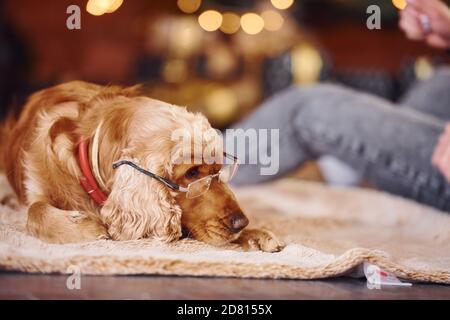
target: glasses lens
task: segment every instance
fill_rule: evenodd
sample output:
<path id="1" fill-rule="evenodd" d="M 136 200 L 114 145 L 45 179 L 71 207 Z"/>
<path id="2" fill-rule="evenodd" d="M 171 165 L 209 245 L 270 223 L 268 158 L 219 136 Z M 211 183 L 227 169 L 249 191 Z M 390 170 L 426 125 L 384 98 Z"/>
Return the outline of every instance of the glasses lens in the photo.
<path id="1" fill-rule="evenodd" d="M 235 162 L 235 163 L 231 165 L 227 165 L 223 166 L 221 170 L 220 169 L 219 180 L 224 183 L 228 183 L 235 175 L 237 171 L 239 165 L 238 162 Z"/>
<path id="2" fill-rule="evenodd" d="M 213 179 L 209 176 L 206 177 L 198 180 L 191 183 L 188 187 L 188 191 L 186 194 L 186 198 L 192 199 L 193 198 L 200 196 L 209 190 L 209 188 L 212 180 Z"/>

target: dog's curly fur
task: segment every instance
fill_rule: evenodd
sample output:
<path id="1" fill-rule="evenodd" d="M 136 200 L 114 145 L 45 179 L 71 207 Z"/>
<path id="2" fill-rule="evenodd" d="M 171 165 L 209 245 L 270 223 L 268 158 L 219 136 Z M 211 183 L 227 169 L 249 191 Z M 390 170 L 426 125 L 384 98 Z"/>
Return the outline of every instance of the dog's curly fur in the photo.
<path id="1" fill-rule="evenodd" d="M 230 219 L 237 216 L 242 220 L 246 220 L 229 187 L 218 181 L 213 182 L 209 191 L 201 197 L 188 200 L 184 194 L 171 191 L 161 183 L 125 166 L 113 170 L 112 163 L 120 159 L 131 159 L 146 169 L 169 179 L 181 185 L 187 185 L 191 180 L 185 173 L 194 166 L 173 164 L 172 153 L 178 147 L 171 137 L 171 133 L 178 128 L 192 133 L 197 128 L 204 130 L 212 129 L 204 116 L 188 112 L 183 108 L 138 95 L 138 87 L 125 88 L 114 86 L 105 87 L 77 81 L 63 84 L 37 92 L 30 97 L 18 119 L 5 123 L 1 131 L 5 134 L 2 148 L 3 168 L 20 201 L 29 207 L 27 228 L 31 234 L 45 241 L 60 243 L 88 241 L 103 238 L 118 240 L 128 240 L 152 237 L 165 241 L 178 240 L 184 230 L 188 236 L 216 245 L 234 241 L 242 244 L 243 248 L 279 251 L 283 246 L 269 231 L 253 230 L 240 231 L 248 222 L 242 223 L 238 231 L 230 227 Z M 81 173 L 77 155 L 77 147 L 80 137 L 92 138 L 99 123 L 102 123 L 99 151 L 99 173 L 104 179 L 108 198 L 102 207 L 98 206 L 80 186 Z M 221 165 L 203 163 L 196 166 L 196 178 L 217 172 Z M 208 145 L 222 140 L 212 139 L 201 143 Z"/>

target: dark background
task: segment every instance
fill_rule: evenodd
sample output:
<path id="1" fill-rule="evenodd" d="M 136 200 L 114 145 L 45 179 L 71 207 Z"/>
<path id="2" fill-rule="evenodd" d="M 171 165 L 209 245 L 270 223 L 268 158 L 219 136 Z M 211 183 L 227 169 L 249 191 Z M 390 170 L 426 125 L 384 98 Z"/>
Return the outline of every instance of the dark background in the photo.
<path id="1" fill-rule="evenodd" d="M 428 47 L 422 43 L 409 41 L 398 28 L 397 10 L 390 1 L 342 0 L 296 0 L 288 10 L 278 10 L 272 7 L 270 1 L 203 0 L 199 9 L 191 14 L 184 13 L 178 8 L 176 0 L 158 1 L 125 0 L 117 11 L 99 16 L 94 16 L 85 11 L 87 0 L 7 0 L 0 3 L 0 100 L 2 116 L 11 108 L 18 110 L 28 94 L 40 88 L 75 79 L 107 84 L 126 84 L 145 83 L 145 94 L 204 112 L 216 127 L 223 128 L 254 110 L 262 100 L 284 87 L 294 84 L 304 85 L 320 81 L 338 82 L 394 100 L 398 98 L 404 89 L 431 66 L 449 61 L 448 53 Z M 231 36 L 219 31 L 204 32 L 197 24 L 197 16 L 207 9 L 240 14 L 251 11 L 257 13 L 267 8 L 272 9 L 284 15 L 285 23 L 279 31 L 263 31 L 256 35 L 247 35 L 241 30 Z M 305 83 L 295 79 L 305 71 L 295 67 L 294 59 L 304 59 L 307 66 L 312 64 L 311 51 L 320 55 L 322 66 L 318 75 Z M 366 26 L 366 9 L 369 4 L 378 4 L 382 10 L 382 30 L 368 30 Z M 81 7 L 81 30 L 67 30 L 66 25 L 66 7 L 75 3 Z M 190 33 L 190 38 L 186 40 L 185 27 L 198 28 Z M 308 52 L 302 56 L 305 47 Z"/>

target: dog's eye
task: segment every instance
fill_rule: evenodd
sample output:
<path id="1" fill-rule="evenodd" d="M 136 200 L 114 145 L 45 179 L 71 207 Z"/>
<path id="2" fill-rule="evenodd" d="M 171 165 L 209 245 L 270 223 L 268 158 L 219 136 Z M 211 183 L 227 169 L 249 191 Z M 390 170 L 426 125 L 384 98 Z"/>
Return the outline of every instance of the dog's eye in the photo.
<path id="1" fill-rule="evenodd" d="M 199 167 L 197 166 L 198 167 L 193 167 L 188 170 L 185 174 L 185 176 L 186 178 L 191 179 L 198 177 L 199 173 Z"/>

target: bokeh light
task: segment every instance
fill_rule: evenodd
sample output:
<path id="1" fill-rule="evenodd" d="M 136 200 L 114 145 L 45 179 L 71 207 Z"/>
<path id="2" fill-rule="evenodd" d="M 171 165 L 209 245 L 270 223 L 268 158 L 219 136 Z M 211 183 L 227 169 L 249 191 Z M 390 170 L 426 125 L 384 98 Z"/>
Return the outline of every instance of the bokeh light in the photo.
<path id="1" fill-rule="evenodd" d="M 236 57 L 233 53 L 231 48 L 222 43 L 218 43 L 211 47 L 206 48 L 206 68 L 207 74 L 211 77 L 215 79 L 222 79 L 227 77 L 237 67 L 237 63 Z"/>
<path id="2" fill-rule="evenodd" d="M 89 0 L 86 6 L 86 11 L 91 14 L 95 16 L 99 16 L 104 14 L 107 13 L 111 13 L 115 11 L 123 4 L 123 0 Z"/>
<path id="3" fill-rule="evenodd" d="M 228 34 L 232 34 L 238 31 L 240 27 L 240 17 L 236 14 L 229 12 L 223 14 L 223 19 L 222 24 L 220 28 L 221 31 Z"/>
<path id="4" fill-rule="evenodd" d="M 100 5 L 99 1 L 93 0 L 89 0 L 86 6 L 86 11 L 92 15 L 97 16 L 104 15 L 102 14 L 106 13 L 106 9 L 105 9 Z"/>
<path id="5" fill-rule="evenodd" d="M 434 71 L 434 67 L 431 61 L 426 57 L 423 56 L 418 58 L 417 59 L 414 65 L 414 69 L 417 79 L 421 80 L 425 80 L 431 77 Z"/>
<path id="6" fill-rule="evenodd" d="M 196 11 L 200 8 L 202 0 L 178 0 L 177 3 L 179 9 L 185 13 L 192 13 Z"/>
<path id="7" fill-rule="evenodd" d="M 181 59 L 174 59 L 167 61 L 163 68 L 163 70 L 162 74 L 165 81 L 169 83 L 179 83 L 185 81 L 187 77 L 188 73 L 188 69 L 185 61 Z"/>
<path id="8" fill-rule="evenodd" d="M 407 1 L 405 0 L 392 0 L 392 4 L 398 9 L 401 10 L 405 9 L 407 5 Z"/>
<path id="9" fill-rule="evenodd" d="M 123 0 L 112 0 L 114 1 L 110 1 L 110 5 L 108 9 L 107 8 L 106 13 L 111 13 L 115 11 L 123 4 Z"/>
<path id="10" fill-rule="evenodd" d="M 201 27 L 205 30 L 211 32 L 216 30 L 220 28 L 223 19 L 222 15 L 218 12 L 214 10 L 209 10 L 204 12 L 198 17 L 198 21 Z"/>
<path id="11" fill-rule="evenodd" d="M 291 64 L 292 72 L 294 79 L 294 83 L 299 84 L 311 84 L 316 82 L 319 80 L 323 65 L 323 61 L 321 56 L 318 50 L 313 46 L 307 43 L 302 43 L 294 48 L 291 54 Z"/>
<path id="12" fill-rule="evenodd" d="M 278 12 L 271 10 L 267 10 L 262 13 L 261 16 L 263 18 L 264 22 L 264 28 L 267 30 L 272 31 L 276 31 L 280 29 L 283 25 L 284 21 L 284 18 Z"/>
<path id="13" fill-rule="evenodd" d="M 187 16 L 187 15 L 171 21 L 171 26 L 168 32 L 165 36 L 163 41 L 166 43 L 167 40 L 169 40 L 171 54 L 177 57 L 186 57 L 196 53 L 199 49 L 201 41 L 202 34 L 202 30 L 198 26 L 196 19 L 192 16 Z"/>
<path id="14" fill-rule="evenodd" d="M 264 27 L 264 21 L 262 17 L 254 13 L 245 13 L 241 18 L 240 23 L 241 21 L 241 26 L 242 28 L 247 34 L 254 35 L 262 31 Z"/>
<path id="15" fill-rule="evenodd" d="M 225 88 L 220 88 L 213 91 L 207 96 L 205 100 L 206 114 L 216 126 L 223 126 L 229 123 L 233 118 L 238 109 L 238 102 L 237 98 L 235 94 L 231 89 Z"/>
<path id="16" fill-rule="evenodd" d="M 282 10 L 286 9 L 290 7 L 291 7 L 294 2 L 294 0 L 271 0 L 272 5 L 276 8 Z"/>

